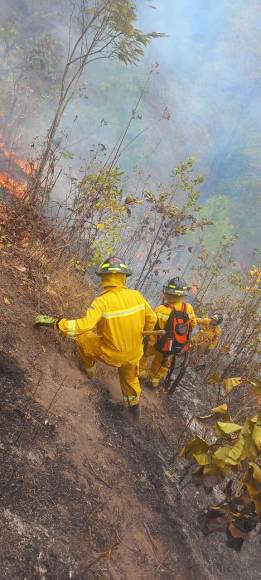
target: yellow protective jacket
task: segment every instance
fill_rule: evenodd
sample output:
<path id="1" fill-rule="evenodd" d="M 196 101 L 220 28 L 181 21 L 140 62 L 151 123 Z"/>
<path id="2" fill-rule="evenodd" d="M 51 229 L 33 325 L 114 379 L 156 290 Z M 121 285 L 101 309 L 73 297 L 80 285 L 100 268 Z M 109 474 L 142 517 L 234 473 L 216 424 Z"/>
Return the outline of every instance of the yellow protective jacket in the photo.
<path id="1" fill-rule="evenodd" d="M 116 367 L 120 367 L 125 363 L 130 363 L 137 364 L 143 353 L 143 331 L 153 329 L 157 321 L 157 317 L 150 306 L 140 292 L 126 288 L 124 284 L 125 276 L 118 274 L 111 274 L 103 277 L 102 282 L 104 288 L 100 295 L 94 300 L 86 312 L 84 317 L 74 320 L 63 319 L 59 321 L 58 326 L 59 330 L 68 336 L 73 337 L 81 336 L 81 343 L 84 347 L 84 335 L 89 336 L 91 331 L 96 327 L 98 336 L 101 337 L 99 348 L 99 357 L 106 363 Z"/>

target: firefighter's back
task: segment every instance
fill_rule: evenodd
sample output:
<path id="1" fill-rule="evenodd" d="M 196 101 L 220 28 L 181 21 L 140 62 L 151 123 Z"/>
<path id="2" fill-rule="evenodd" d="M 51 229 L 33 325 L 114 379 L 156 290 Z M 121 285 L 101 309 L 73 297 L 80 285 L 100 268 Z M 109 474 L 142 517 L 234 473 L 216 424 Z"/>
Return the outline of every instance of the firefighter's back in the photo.
<path id="1" fill-rule="evenodd" d="M 146 304 L 145 300 L 139 292 L 125 287 L 113 287 L 103 293 L 102 297 L 103 305 L 103 314 L 101 319 L 97 326 L 98 334 L 102 336 L 102 349 L 106 351 L 107 355 L 112 356 L 115 352 L 116 359 L 120 354 L 120 358 L 130 362 L 130 359 L 138 359 L 142 356 L 143 348 L 143 331 L 145 326 Z"/>

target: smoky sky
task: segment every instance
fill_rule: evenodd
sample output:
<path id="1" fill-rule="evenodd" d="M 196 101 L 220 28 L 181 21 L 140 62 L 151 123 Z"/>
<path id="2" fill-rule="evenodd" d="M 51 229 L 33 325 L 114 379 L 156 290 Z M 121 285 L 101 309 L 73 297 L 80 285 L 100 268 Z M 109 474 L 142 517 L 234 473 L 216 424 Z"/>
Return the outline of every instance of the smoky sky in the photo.
<path id="1" fill-rule="evenodd" d="M 168 148 L 172 149 L 174 157 L 194 152 L 207 173 L 210 185 L 221 170 L 220 157 L 223 156 L 223 166 L 229 158 L 234 162 L 236 154 L 245 156 L 248 163 L 247 171 L 255 173 L 256 163 L 253 158 L 258 154 L 257 130 L 260 123 L 260 52 L 261 4 L 253 0 L 246 2 L 242 0 L 182 0 L 164 0 L 156 2 L 157 10 L 142 10 L 141 21 L 150 29 L 164 30 L 169 38 L 153 43 L 146 54 L 148 59 L 157 59 L 161 64 L 166 101 L 172 115 L 166 134 Z"/>
<path id="2" fill-rule="evenodd" d="M 261 4 L 255 0 L 207 0 L 159 0 L 154 2 L 156 9 L 149 8 L 146 2 L 139 2 L 139 26 L 146 31 L 154 30 L 164 32 L 169 37 L 153 41 L 145 52 L 145 57 L 138 66 L 125 68 L 112 63 L 98 65 L 88 75 L 87 100 L 78 104 L 78 109 L 83 118 L 79 127 L 75 126 L 75 132 L 83 131 L 82 138 L 84 142 L 86 126 L 89 141 L 103 141 L 108 148 L 117 138 L 125 124 L 137 97 L 148 67 L 155 62 L 159 63 L 159 74 L 152 80 L 150 92 L 141 105 L 142 119 L 131 127 L 130 139 L 145 128 L 145 132 L 126 150 L 121 159 L 122 166 L 130 171 L 135 164 L 143 164 L 157 177 L 165 181 L 170 171 L 187 155 L 194 155 L 206 177 L 206 195 L 213 195 L 219 191 L 218 181 L 243 177 L 254 178 L 260 175 L 260 138 L 258 132 L 260 121 L 260 44 Z M 168 120 L 161 118 L 166 107 L 170 115 Z M 226 183 L 229 195 L 231 194 L 231 183 Z M 103 117 L 107 121 L 106 125 L 99 123 Z M 82 154 L 90 143 L 85 142 Z"/>

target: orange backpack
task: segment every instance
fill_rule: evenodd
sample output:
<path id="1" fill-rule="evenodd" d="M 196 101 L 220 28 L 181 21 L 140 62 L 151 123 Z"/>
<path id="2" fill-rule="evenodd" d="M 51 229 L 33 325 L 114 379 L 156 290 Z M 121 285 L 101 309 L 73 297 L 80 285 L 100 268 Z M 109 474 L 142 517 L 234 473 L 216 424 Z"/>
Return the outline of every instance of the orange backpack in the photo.
<path id="1" fill-rule="evenodd" d="M 190 345 L 190 337 L 192 328 L 189 317 L 187 313 L 187 305 L 183 302 L 181 311 L 178 311 L 173 308 L 170 314 L 165 327 L 165 335 L 158 338 L 155 347 L 158 351 L 166 355 L 177 355 L 187 351 Z"/>

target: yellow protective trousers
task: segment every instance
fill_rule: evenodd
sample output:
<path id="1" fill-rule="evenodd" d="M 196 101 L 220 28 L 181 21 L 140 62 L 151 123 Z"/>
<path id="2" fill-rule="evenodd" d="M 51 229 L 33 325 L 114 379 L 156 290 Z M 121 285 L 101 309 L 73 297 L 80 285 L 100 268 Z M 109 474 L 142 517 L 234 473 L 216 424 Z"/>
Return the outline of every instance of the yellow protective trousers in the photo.
<path id="1" fill-rule="evenodd" d="M 169 369 L 171 357 L 166 358 L 166 357 L 163 353 L 159 352 L 151 345 L 147 349 L 145 354 L 140 361 L 139 368 L 139 374 L 140 378 L 144 377 L 144 379 L 148 377 L 151 381 L 153 386 L 157 387 L 162 379 L 164 379 Z M 150 368 L 148 368 L 149 359 L 153 356 Z"/>
<path id="2" fill-rule="evenodd" d="M 128 406 L 139 404 L 140 400 L 141 389 L 138 376 L 139 372 L 139 361 L 133 361 L 129 362 L 122 362 L 117 365 L 108 365 L 118 368 L 119 378 L 124 404 Z M 101 345 L 101 338 L 90 332 L 77 336 L 75 340 L 76 341 L 77 347 L 83 363 L 86 368 L 90 368 L 94 365 L 96 360 L 103 362 L 108 364 L 107 360 L 104 360 Z"/>

